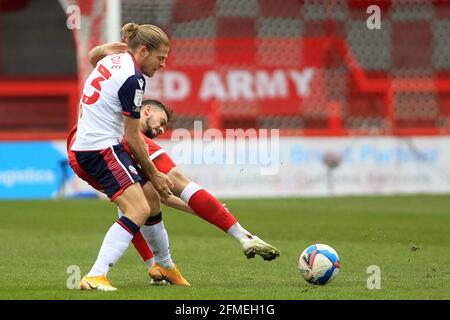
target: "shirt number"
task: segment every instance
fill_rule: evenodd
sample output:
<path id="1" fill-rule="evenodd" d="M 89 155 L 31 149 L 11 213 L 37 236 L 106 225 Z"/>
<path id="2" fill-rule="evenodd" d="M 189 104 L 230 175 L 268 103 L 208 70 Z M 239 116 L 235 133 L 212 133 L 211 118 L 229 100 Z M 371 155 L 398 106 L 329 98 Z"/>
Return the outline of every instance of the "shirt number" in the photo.
<path id="1" fill-rule="evenodd" d="M 100 74 L 100 76 L 93 79 L 90 84 L 95 90 L 91 96 L 86 96 L 84 93 L 82 97 L 82 102 L 88 105 L 94 104 L 99 98 L 100 96 L 101 89 L 101 85 L 100 83 L 105 80 L 108 80 L 111 76 L 111 74 L 109 70 L 101 64 L 97 67 L 97 70 Z"/>

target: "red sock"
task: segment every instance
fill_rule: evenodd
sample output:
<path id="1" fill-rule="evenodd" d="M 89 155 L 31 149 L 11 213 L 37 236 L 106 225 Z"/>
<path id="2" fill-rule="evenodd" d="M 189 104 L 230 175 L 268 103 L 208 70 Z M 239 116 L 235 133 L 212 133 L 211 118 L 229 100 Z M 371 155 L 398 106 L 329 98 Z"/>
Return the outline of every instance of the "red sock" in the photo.
<path id="1" fill-rule="evenodd" d="M 134 236 L 132 240 L 132 242 L 134 246 L 142 258 L 144 262 L 152 258 L 153 258 L 153 254 L 148 244 L 144 238 L 143 237 L 140 231 L 138 231 Z"/>
<path id="2" fill-rule="evenodd" d="M 236 218 L 232 214 L 226 210 L 222 204 L 213 196 L 204 189 L 193 189 L 194 193 L 191 193 L 190 197 L 187 197 L 188 205 L 203 219 L 215 225 L 221 229 L 226 233 L 230 227 L 237 222 Z M 190 184 L 184 189 L 187 190 Z"/>

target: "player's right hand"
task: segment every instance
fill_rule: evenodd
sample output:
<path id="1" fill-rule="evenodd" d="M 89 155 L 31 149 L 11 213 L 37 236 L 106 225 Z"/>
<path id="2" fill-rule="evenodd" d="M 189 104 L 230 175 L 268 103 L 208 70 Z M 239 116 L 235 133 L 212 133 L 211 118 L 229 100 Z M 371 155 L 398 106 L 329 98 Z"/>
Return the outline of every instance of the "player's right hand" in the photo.
<path id="1" fill-rule="evenodd" d="M 173 183 L 168 176 L 163 173 L 158 171 L 152 178 L 151 180 L 152 184 L 161 197 L 162 199 L 166 199 L 170 197 L 173 193 L 171 192 L 171 188 L 175 187 Z"/>

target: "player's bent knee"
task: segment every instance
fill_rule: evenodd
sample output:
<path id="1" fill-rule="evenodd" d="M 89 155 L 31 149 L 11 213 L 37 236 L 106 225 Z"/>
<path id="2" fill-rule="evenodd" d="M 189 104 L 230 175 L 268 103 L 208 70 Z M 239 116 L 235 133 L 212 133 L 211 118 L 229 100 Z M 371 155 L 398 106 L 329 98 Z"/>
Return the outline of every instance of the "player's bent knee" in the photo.
<path id="1" fill-rule="evenodd" d="M 146 200 L 149 205 L 151 209 L 150 212 L 150 216 L 153 216 L 157 214 L 161 211 L 160 205 L 161 201 L 161 199 L 158 193 L 150 182 L 148 182 L 143 186 L 143 190 L 146 198 Z"/>
<path id="2" fill-rule="evenodd" d="M 138 209 L 139 213 L 143 218 L 147 219 L 150 215 L 152 210 L 151 211 L 151 207 L 147 202 L 146 204 L 142 204 Z"/>
<path id="3" fill-rule="evenodd" d="M 118 197 L 114 202 L 121 210 L 124 215 L 131 220 L 136 224 L 140 226 L 144 224 L 146 220 L 150 215 L 151 210 L 150 206 L 147 202 L 144 197 L 140 198 L 136 198 L 134 201 L 130 201 L 124 198 Z"/>
<path id="4" fill-rule="evenodd" d="M 172 191 L 178 196 L 180 195 L 183 190 L 191 181 L 191 180 L 184 175 L 178 168 L 174 167 L 168 174 L 169 178 L 173 181 L 174 187 Z"/>
<path id="5" fill-rule="evenodd" d="M 148 218 L 150 215 L 150 208 L 147 204 L 147 206 L 138 206 L 140 207 L 132 206 L 125 206 L 121 205 L 123 206 L 119 206 L 124 216 L 125 216 L 137 225 L 142 226 Z"/>
<path id="6" fill-rule="evenodd" d="M 160 211 L 161 213 L 161 208 L 159 202 L 158 204 L 152 205 L 151 208 L 149 216 L 154 216 L 158 214 Z"/>
<path id="7" fill-rule="evenodd" d="M 142 204 L 142 205 L 135 207 L 127 214 L 126 215 L 133 221 L 140 226 L 142 226 L 149 217 L 151 212 L 151 207 L 147 204 Z"/>

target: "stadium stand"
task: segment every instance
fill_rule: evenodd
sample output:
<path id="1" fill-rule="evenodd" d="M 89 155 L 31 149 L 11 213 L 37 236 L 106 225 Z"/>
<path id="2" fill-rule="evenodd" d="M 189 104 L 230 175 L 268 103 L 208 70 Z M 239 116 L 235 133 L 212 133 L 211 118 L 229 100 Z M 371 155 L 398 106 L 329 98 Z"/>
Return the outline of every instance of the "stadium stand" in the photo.
<path id="1" fill-rule="evenodd" d="M 122 5 L 122 21 L 157 24 L 169 33 L 173 44 L 168 70 L 181 70 L 194 78 L 212 69 L 223 78 L 229 70 L 245 70 L 254 77 L 259 70 L 265 70 L 269 77 L 275 77 L 276 71 L 281 70 L 288 79 L 289 69 L 303 70 L 310 65 L 314 67 L 314 78 L 310 92 L 301 96 L 272 99 L 267 92 L 264 99 L 252 99 L 241 95 L 234 99 L 197 99 L 193 97 L 180 100 L 167 100 L 176 110 L 172 128 L 191 128 L 194 120 L 203 120 L 211 127 L 224 128 L 277 128 L 285 135 L 432 135 L 449 134 L 450 102 L 450 59 L 448 54 L 450 47 L 450 3 L 446 1 L 407 0 L 403 1 L 375 0 L 370 3 L 381 7 L 381 30 L 371 30 L 366 27 L 367 1 L 284 0 L 281 6 L 278 0 L 180 0 L 162 1 L 123 0 Z M 11 6 L 2 6 L 0 12 L 2 48 L 0 78 L 0 115 L 9 114 L 1 120 L 0 138 L 15 128 L 30 132 L 63 132 L 75 122 L 77 103 L 74 97 L 76 89 L 75 48 L 80 52 L 102 41 L 99 31 L 83 39 L 83 33 L 73 33 L 79 46 L 74 46 L 67 31 L 60 27 L 65 25 L 64 10 L 56 10 L 50 2 L 41 0 L 22 0 Z M 9 50 L 22 37 L 16 30 L 24 30 L 24 38 L 29 24 L 12 25 L 8 22 L 11 17 L 20 14 L 29 22 L 53 21 L 48 26 L 27 34 L 26 50 Z M 99 25 L 97 9 L 105 5 L 104 0 L 82 1 L 82 15 L 91 30 L 97 30 Z M 36 59 L 51 59 L 54 69 L 41 71 L 39 64 L 27 63 L 31 51 Z M 13 113 L 19 100 L 23 108 L 34 115 L 33 123 L 28 123 Z M 58 77 L 58 83 L 68 91 L 55 97 L 52 83 L 45 89 L 46 78 Z M 30 98 L 28 92 L 32 83 L 42 83 L 38 99 Z M 22 88 L 13 94 L 4 84 L 13 83 Z M 50 38 L 59 43 L 56 56 L 52 43 L 41 44 Z M 28 16 L 38 7 L 47 9 L 45 14 Z M 78 79 L 82 78 L 87 66 L 78 64 Z M 31 82 L 17 84 L 17 77 L 25 77 Z M 60 2 L 65 6 L 79 3 L 73 0 Z M 50 118 L 46 116 L 46 109 L 56 110 Z M 296 89 L 291 80 L 289 90 Z M 28 79 L 38 75 L 39 79 Z"/>

